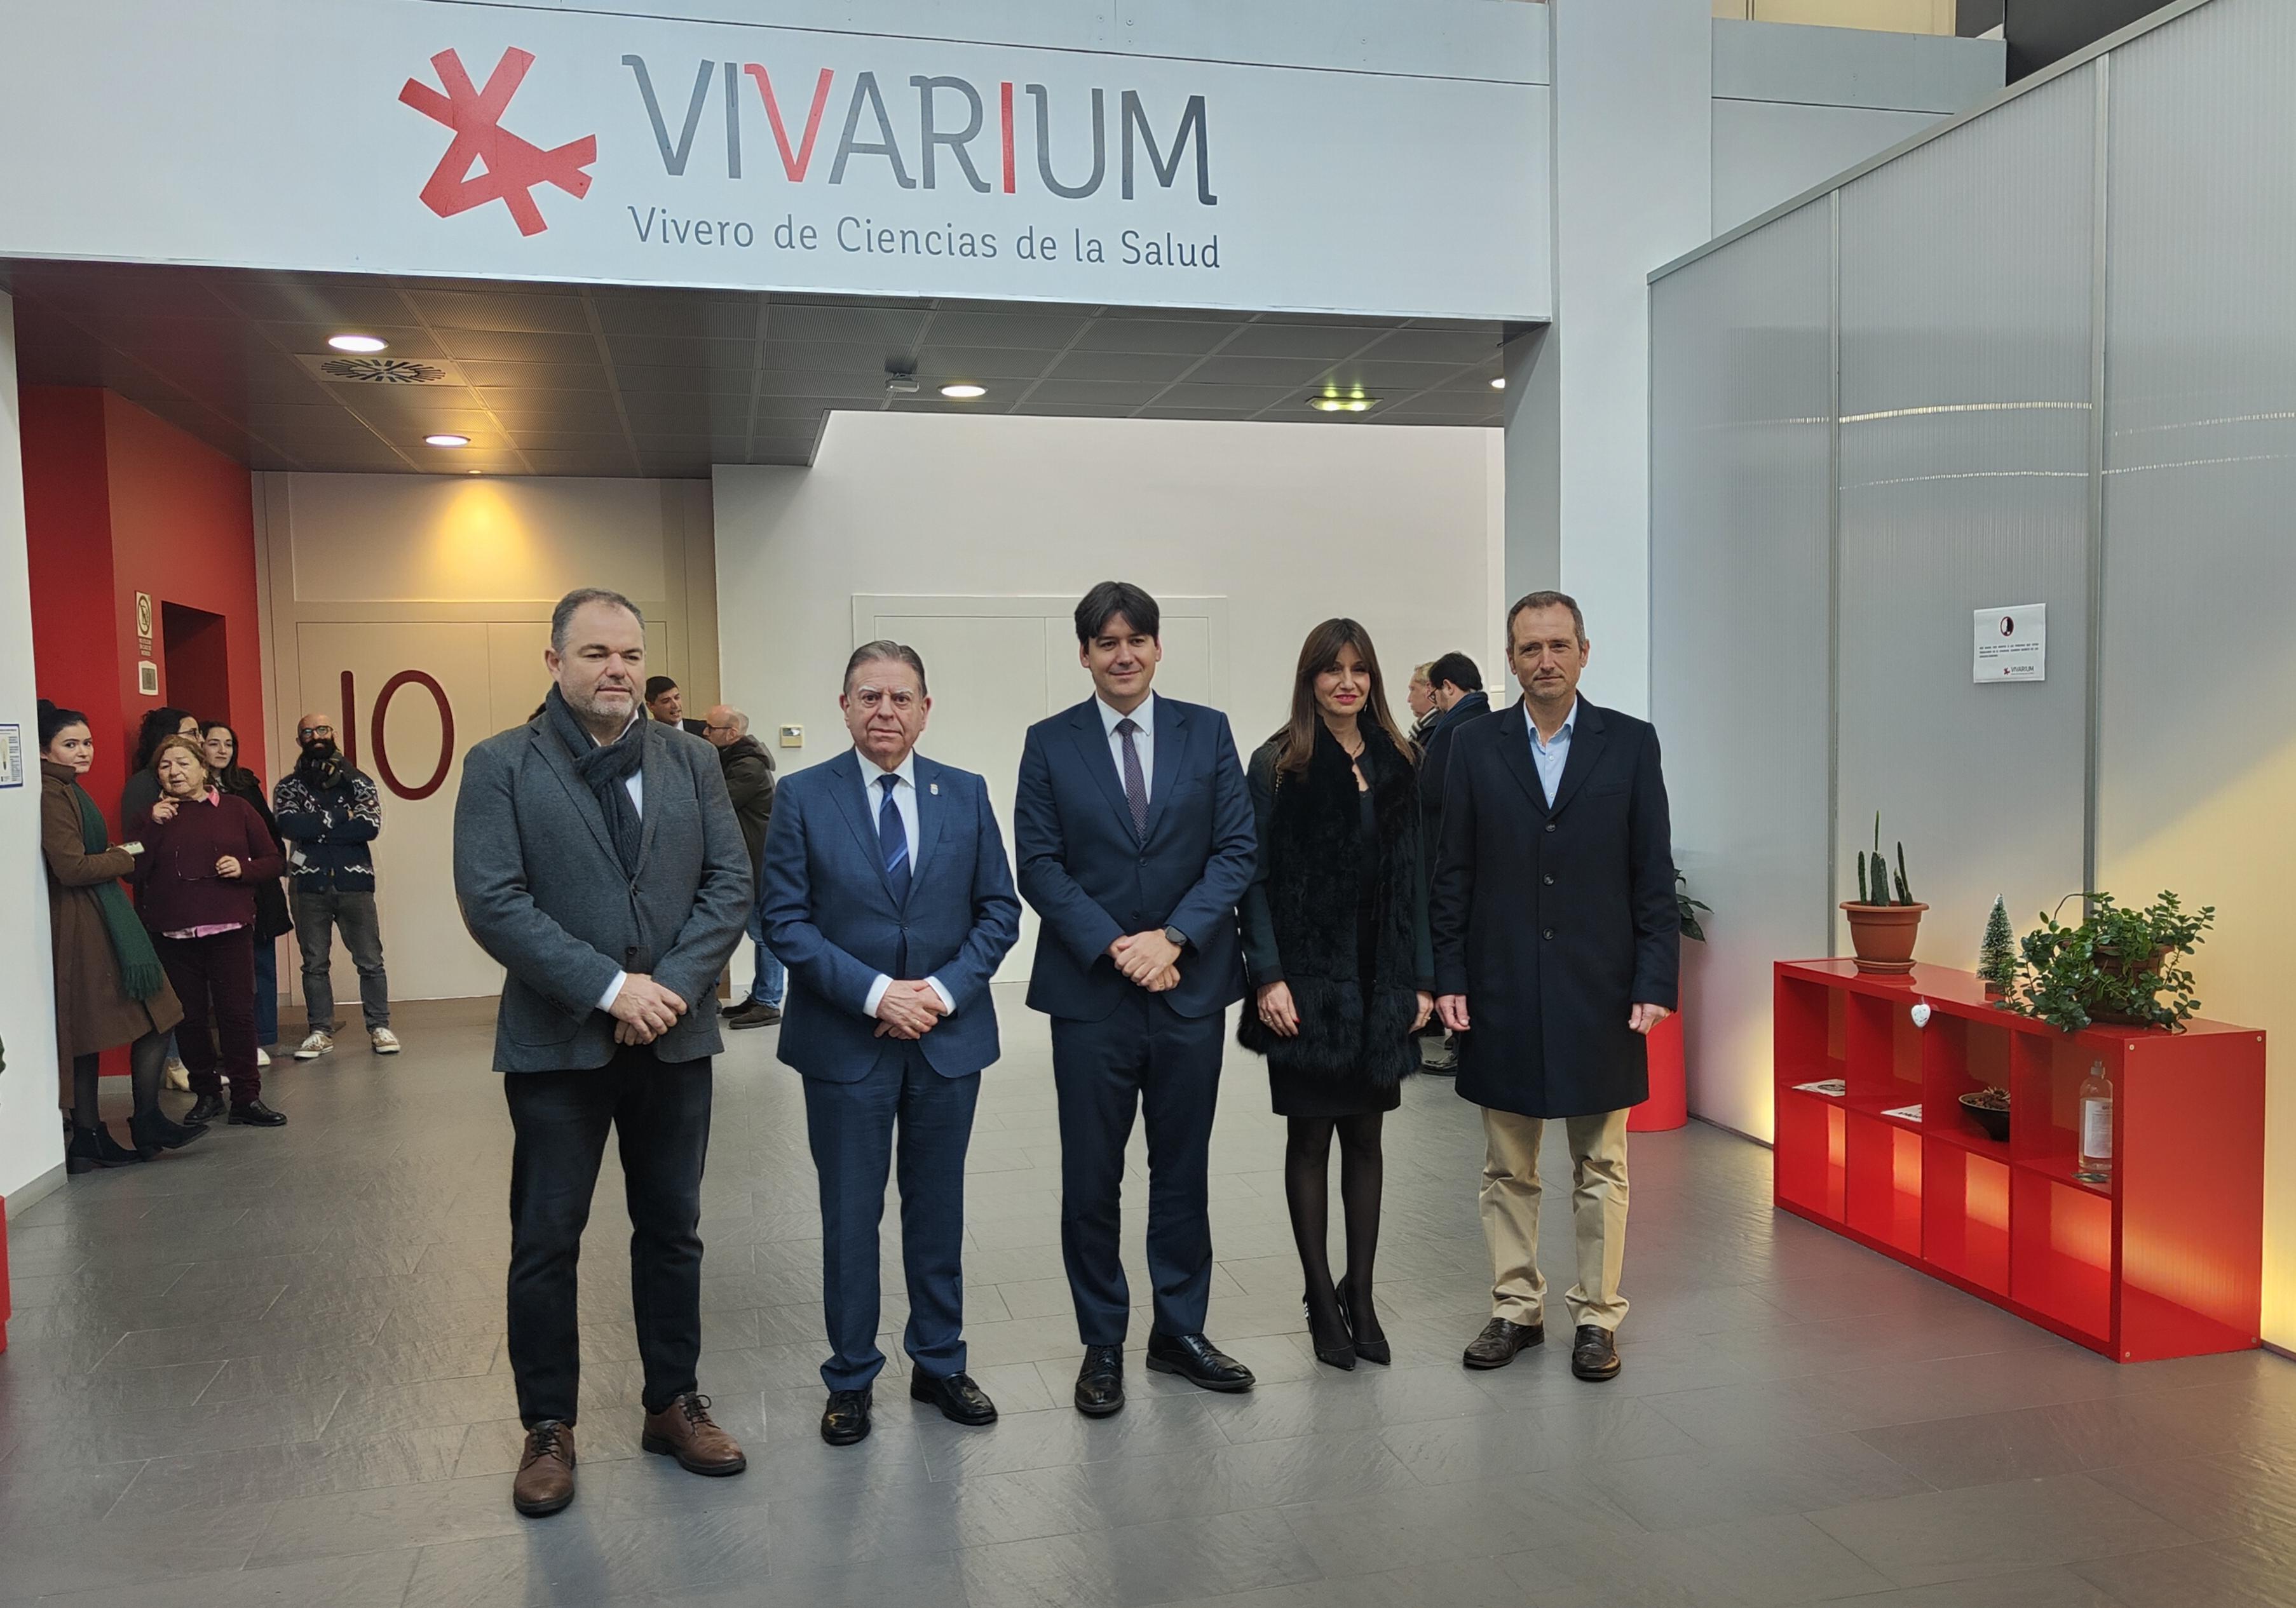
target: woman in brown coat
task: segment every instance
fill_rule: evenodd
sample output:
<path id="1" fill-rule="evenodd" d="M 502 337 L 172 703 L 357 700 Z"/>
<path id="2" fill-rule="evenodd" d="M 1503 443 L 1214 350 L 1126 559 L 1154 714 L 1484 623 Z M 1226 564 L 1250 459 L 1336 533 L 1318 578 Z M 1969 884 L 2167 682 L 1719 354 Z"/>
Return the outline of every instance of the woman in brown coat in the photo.
<path id="1" fill-rule="evenodd" d="M 38 712 L 42 783 L 42 845 L 48 875 L 58 1044 L 61 1063 L 60 1105 L 73 1116 L 67 1169 L 74 1173 L 145 1160 L 162 1148 L 179 1148 L 205 1130 L 174 1124 L 159 1109 L 158 1098 L 168 1035 L 184 1015 L 147 936 L 119 883 L 133 872 L 137 845 L 109 847 L 101 815 L 78 782 L 93 763 L 94 743 L 86 716 L 41 700 Z M 101 1051 L 125 1043 L 131 1047 L 134 1151 L 119 1147 L 99 1120 L 98 1074 Z"/>

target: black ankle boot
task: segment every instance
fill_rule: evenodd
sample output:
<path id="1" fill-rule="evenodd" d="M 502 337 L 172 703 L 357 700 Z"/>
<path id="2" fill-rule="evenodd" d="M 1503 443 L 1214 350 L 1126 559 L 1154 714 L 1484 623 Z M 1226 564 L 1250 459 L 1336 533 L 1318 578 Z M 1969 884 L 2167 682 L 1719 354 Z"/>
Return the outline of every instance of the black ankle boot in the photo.
<path id="1" fill-rule="evenodd" d="M 207 1130 L 205 1125 L 187 1126 L 176 1124 L 155 1106 L 148 1111 L 135 1114 L 130 1120 L 131 1137 L 139 1155 L 147 1162 L 163 1149 L 180 1149 L 204 1135 Z"/>
<path id="2" fill-rule="evenodd" d="M 106 1128 L 100 1123 L 92 1128 L 77 1128 L 67 1157 L 68 1172 L 77 1173 L 136 1163 L 144 1159 L 135 1152 L 124 1148 L 112 1139 Z"/>
<path id="3" fill-rule="evenodd" d="M 227 1107 L 220 1092 L 200 1095 L 185 1115 L 184 1125 L 191 1128 L 202 1129 L 209 1123 L 222 1120 L 226 1117 Z"/>

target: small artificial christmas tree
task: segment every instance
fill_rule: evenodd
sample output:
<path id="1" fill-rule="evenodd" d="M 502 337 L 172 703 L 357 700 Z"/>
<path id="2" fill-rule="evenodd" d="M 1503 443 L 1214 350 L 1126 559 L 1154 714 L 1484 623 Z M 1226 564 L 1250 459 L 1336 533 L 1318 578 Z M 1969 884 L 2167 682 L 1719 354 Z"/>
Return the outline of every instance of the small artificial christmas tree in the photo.
<path id="1" fill-rule="evenodd" d="M 1977 970 L 1990 993 L 2005 996 L 2013 990 L 2018 974 L 2015 942 L 2003 898 L 1997 897 L 1987 922 Z"/>

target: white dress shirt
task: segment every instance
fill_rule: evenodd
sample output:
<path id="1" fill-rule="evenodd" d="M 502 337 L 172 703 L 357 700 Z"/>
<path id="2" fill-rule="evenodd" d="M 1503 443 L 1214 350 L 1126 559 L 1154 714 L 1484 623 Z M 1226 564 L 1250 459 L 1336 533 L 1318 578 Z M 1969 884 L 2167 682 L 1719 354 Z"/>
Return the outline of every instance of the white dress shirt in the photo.
<path id="1" fill-rule="evenodd" d="M 857 748 L 854 753 L 862 775 L 863 791 L 873 837 L 877 836 L 880 813 L 887 801 L 881 780 L 889 773 L 898 780 L 890 796 L 906 834 L 909 865 L 913 880 L 916 874 L 919 840 L 919 821 L 914 749 L 905 756 L 899 766 L 890 773 Z M 873 1017 L 895 979 L 880 973 L 866 997 L 864 1014 Z M 936 976 L 925 979 L 951 1015 L 956 1008 L 953 997 Z"/>
<path id="2" fill-rule="evenodd" d="M 624 785 L 641 820 L 643 816 L 644 796 L 643 766 L 642 763 L 625 780 Z M 600 999 L 597 1008 L 610 1012 L 626 980 L 627 973 L 619 969 Z M 619 740 L 628 736 L 630 729 L 648 718 L 642 706 L 616 740 Z M 594 747 L 603 746 L 593 734 L 591 739 Z"/>
<path id="3" fill-rule="evenodd" d="M 1120 789 L 1125 777 L 1124 742 L 1116 727 L 1126 718 L 1132 719 L 1139 728 L 1132 737 L 1141 769 L 1145 796 L 1153 799 L 1154 736 L 1156 697 L 1152 691 L 1128 718 L 1102 699 L 1095 699 L 1108 737 L 1111 756 Z"/>
<path id="4" fill-rule="evenodd" d="M 1559 786 L 1566 767 L 1574 730 L 1578 704 L 1574 696 L 1572 706 L 1565 721 L 1551 739 L 1542 739 L 1526 699 L 1524 712 L 1535 764 L 1550 809 L 1554 808 Z"/>

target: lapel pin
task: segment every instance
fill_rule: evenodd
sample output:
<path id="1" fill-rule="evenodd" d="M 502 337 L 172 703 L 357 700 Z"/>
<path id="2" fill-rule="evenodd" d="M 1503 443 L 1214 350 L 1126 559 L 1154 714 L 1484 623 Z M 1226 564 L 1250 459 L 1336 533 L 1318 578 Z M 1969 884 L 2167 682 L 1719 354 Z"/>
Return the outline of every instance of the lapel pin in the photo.
<path id="1" fill-rule="evenodd" d="M 940 790 L 937 783 L 929 784 L 929 791 L 931 796 L 937 796 Z"/>

